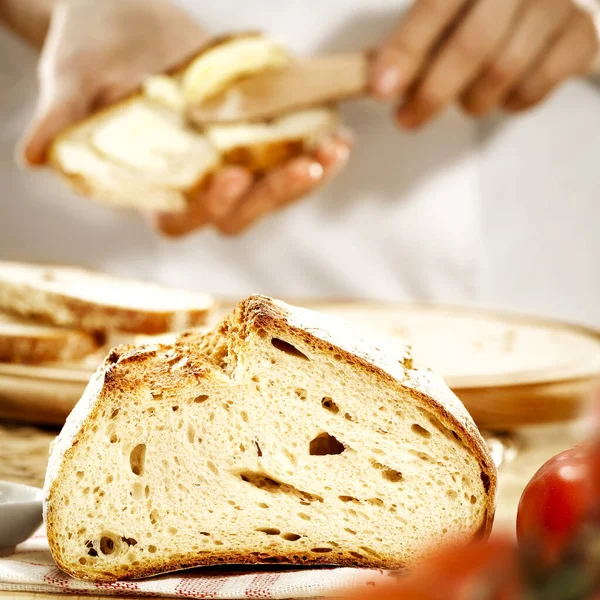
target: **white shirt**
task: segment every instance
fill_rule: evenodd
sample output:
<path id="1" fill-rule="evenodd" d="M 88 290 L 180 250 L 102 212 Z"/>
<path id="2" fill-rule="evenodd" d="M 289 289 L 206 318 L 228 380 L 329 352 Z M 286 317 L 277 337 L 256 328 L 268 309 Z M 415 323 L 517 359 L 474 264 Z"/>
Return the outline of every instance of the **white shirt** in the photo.
<path id="1" fill-rule="evenodd" d="M 3 192 L 0 207 L 0 257 L 81 264 L 117 273 L 227 295 L 241 295 L 256 291 L 279 296 L 434 300 L 446 302 L 478 301 L 511 308 L 550 313 L 600 324 L 600 278 L 592 260 L 600 254 L 598 171 L 590 157 L 600 153 L 600 93 L 582 81 L 570 84 L 544 107 L 520 119 L 476 123 L 451 110 L 419 134 L 398 131 L 390 122 L 387 109 L 366 101 L 350 103 L 343 110 L 346 123 L 356 132 L 358 143 L 346 171 L 328 187 L 260 223 L 238 238 L 226 238 L 209 229 L 175 242 L 157 237 L 140 216 L 110 208 L 71 194 L 52 173 L 20 173 L 12 161 L 13 147 L 30 115 L 35 99 L 34 56 L 6 33 L 0 33 L 0 84 L 5 92 L 0 99 L 0 113 L 5 121 L 0 140 L 0 174 Z M 185 2 L 207 28 L 217 33 L 234 30 L 258 29 L 274 34 L 298 53 L 362 48 L 371 45 L 390 29 L 399 15 L 399 0 L 336 0 L 287 3 L 278 0 Z M 570 230 L 558 230 L 567 222 Z"/>

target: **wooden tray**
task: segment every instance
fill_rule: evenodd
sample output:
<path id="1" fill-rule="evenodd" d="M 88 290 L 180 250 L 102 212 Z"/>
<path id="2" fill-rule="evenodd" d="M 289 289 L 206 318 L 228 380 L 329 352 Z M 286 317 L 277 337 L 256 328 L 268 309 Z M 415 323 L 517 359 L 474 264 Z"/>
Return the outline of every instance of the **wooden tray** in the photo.
<path id="1" fill-rule="evenodd" d="M 399 304 L 348 302 L 302 302 L 305 306 L 382 329 L 399 336 L 411 343 L 416 364 L 427 366 L 440 373 L 466 406 L 480 427 L 499 430 L 530 424 L 570 420 L 579 415 L 596 386 L 600 386 L 600 332 L 551 320 L 478 309 L 419 304 Z M 34 366 L 0 364 L 0 418 L 43 424 L 62 424 L 83 390 L 102 355 L 96 355 L 79 364 Z M 215 322 L 231 306 L 224 302 L 214 315 Z"/>

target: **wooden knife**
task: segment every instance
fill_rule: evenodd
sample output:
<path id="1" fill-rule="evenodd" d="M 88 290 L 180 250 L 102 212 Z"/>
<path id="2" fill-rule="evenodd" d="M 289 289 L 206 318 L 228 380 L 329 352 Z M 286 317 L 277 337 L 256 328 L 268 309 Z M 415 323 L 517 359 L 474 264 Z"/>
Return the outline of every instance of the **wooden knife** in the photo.
<path id="1" fill-rule="evenodd" d="M 356 53 L 328 55 L 296 60 L 283 69 L 269 71 L 241 80 L 232 86 L 227 91 L 208 100 L 199 105 L 188 109 L 188 118 L 197 126 L 212 124 L 255 121 L 269 119 L 290 111 L 339 102 L 346 99 L 359 97 L 367 94 L 368 57 L 367 53 Z M 600 54 L 586 75 L 600 79 Z"/>
<path id="2" fill-rule="evenodd" d="M 341 100 L 366 94 L 368 66 L 366 53 L 349 53 L 296 60 L 283 69 L 268 71 L 242 80 L 230 87 L 227 91 L 204 102 L 200 105 L 188 109 L 188 116 L 193 123 L 199 126 L 215 123 L 264 120 L 290 111 L 337 102 Z"/>

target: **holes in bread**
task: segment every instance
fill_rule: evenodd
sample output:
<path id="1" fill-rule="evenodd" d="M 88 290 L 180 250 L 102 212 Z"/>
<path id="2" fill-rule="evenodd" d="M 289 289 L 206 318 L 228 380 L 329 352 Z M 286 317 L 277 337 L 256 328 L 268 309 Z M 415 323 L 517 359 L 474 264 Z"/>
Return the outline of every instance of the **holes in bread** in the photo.
<path id="1" fill-rule="evenodd" d="M 193 444 L 195 440 L 195 430 L 193 426 L 194 425 L 188 424 L 187 431 L 187 437 L 188 443 Z"/>
<path id="2" fill-rule="evenodd" d="M 355 422 L 355 420 L 349 413 L 345 413 L 344 416 L 344 417 L 347 421 L 354 422 Z"/>
<path id="3" fill-rule="evenodd" d="M 219 473 L 219 471 L 215 465 L 212 461 L 207 461 L 207 466 L 212 473 L 213 471 L 213 474 L 218 475 Z"/>
<path id="4" fill-rule="evenodd" d="M 311 518 L 308 514 L 300 512 L 299 514 L 298 512 L 298 517 L 304 520 L 310 521 L 311 519 Z"/>
<path id="5" fill-rule="evenodd" d="M 268 535 L 278 535 L 281 533 L 279 529 L 275 528 L 257 528 L 256 531 L 264 533 Z"/>
<path id="6" fill-rule="evenodd" d="M 261 448 L 258 442 L 259 441 L 256 441 L 254 442 L 257 450 L 257 453 L 258 457 L 262 457 L 263 455 Z"/>
<path id="7" fill-rule="evenodd" d="M 353 535 L 356 535 L 357 533 L 357 532 L 349 528 L 344 528 L 345 531 Z"/>
<path id="8" fill-rule="evenodd" d="M 149 545 L 148 548 L 148 552 L 153 553 L 155 553 L 157 551 L 157 547 L 153 545 Z"/>
<path id="9" fill-rule="evenodd" d="M 359 503 L 360 501 L 356 498 L 352 496 L 343 495 L 339 495 L 341 496 L 338 496 L 339 500 L 345 503 L 352 502 L 354 502 Z"/>
<path id="10" fill-rule="evenodd" d="M 207 398 L 210 396 L 203 394 L 195 397 L 193 401 L 195 403 L 200 403 L 204 402 L 209 399 Z"/>
<path id="11" fill-rule="evenodd" d="M 138 444 L 131 450 L 130 457 L 130 466 L 131 470 L 134 474 L 138 476 L 142 476 L 144 471 L 145 464 L 146 448 L 146 444 Z"/>
<path id="12" fill-rule="evenodd" d="M 343 453 L 346 449 L 344 445 L 333 436 L 326 432 L 323 432 L 314 438 L 309 444 L 309 454 L 314 456 L 335 455 Z"/>
<path id="13" fill-rule="evenodd" d="M 431 432 L 420 425 L 416 423 L 414 423 L 411 427 L 411 431 L 415 434 L 419 436 L 427 439 L 431 437 Z"/>
<path id="14" fill-rule="evenodd" d="M 172 411 L 175 412 L 179 410 L 179 406 L 178 405 L 174 405 L 173 407 L 172 405 Z"/>
<path id="15" fill-rule="evenodd" d="M 322 407 L 326 410 L 336 415 L 339 411 L 339 406 L 335 403 L 331 397 L 323 397 L 321 403 Z"/>
<path id="16" fill-rule="evenodd" d="M 377 558 L 381 558 L 381 555 L 370 547 L 362 546 L 359 548 L 365 552 L 365 553 L 370 554 L 375 557 Z"/>
<path id="17" fill-rule="evenodd" d="M 152 525 L 156 525 L 158 523 L 159 519 L 159 514 L 157 510 L 155 509 L 150 512 L 149 518 Z"/>
<path id="18" fill-rule="evenodd" d="M 482 471 L 480 474 L 480 477 L 484 487 L 486 494 L 489 492 L 490 486 L 490 479 L 488 475 Z"/>
<path id="19" fill-rule="evenodd" d="M 426 462 L 435 463 L 435 462 L 434 458 L 430 455 L 424 452 L 412 450 L 409 450 L 410 453 L 415 456 L 421 460 Z"/>
<path id="20" fill-rule="evenodd" d="M 100 553 L 107 556 L 117 553 L 121 548 L 121 541 L 120 537 L 115 534 L 108 532 L 106 532 L 101 536 L 99 545 Z"/>
<path id="21" fill-rule="evenodd" d="M 307 390 L 302 388 L 296 388 L 294 391 L 295 394 L 300 400 L 305 401 L 307 398 Z"/>
<path id="22" fill-rule="evenodd" d="M 76 474 L 77 479 L 82 479 L 84 475 L 84 472 L 82 471 L 77 471 Z"/>
<path id="23" fill-rule="evenodd" d="M 308 356 L 307 356 L 290 343 L 278 338 L 273 337 L 271 340 L 271 344 L 278 350 L 291 356 L 305 360 L 309 360 Z"/>
<path id="24" fill-rule="evenodd" d="M 471 495 L 470 498 L 470 503 L 474 505 L 475 504 L 477 503 L 477 499 L 475 495 Z"/>
<path id="25" fill-rule="evenodd" d="M 455 490 L 449 489 L 446 493 L 448 497 L 452 500 L 453 500 L 457 499 L 458 495 L 456 491 Z"/>
<path id="26" fill-rule="evenodd" d="M 121 536 L 121 541 L 129 546 L 133 546 L 137 545 L 138 541 L 134 538 Z"/>
<path id="27" fill-rule="evenodd" d="M 119 408 L 116 408 L 111 414 L 109 418 L 112 419 L 117 418 L 115 417 L 119 414 L 120 410 Z"/>
<path id="28" fill-rule="evenodd" d="M 116 443 L 118 440 L 118 436 L 114 433 L 112 433 L 109 439 L 109 442 L 112 444 Z"/>
<path id="29" fill-rule="evenodd" d="M 240 415 L 243 421 L 247 423 L 249 420 L 248 414 L 244 411 L 240 411 Z"/>
<path id="30" fill-rule="evenodd" d="M 299 498 L 301 504 L 307 505 L 315 501 L 324 502 L 321 496 L 297 489 L 296 486 L 275 480 L 264 472 L 245 471 L 237 474 L 245 482 L 259 489 L 272 494 L 281 493 Z"/>
<path id="31" fill-rule="evenodd" d="M 334 550 L 332 548 L 328 548 L 322 547 L 324 548 L 313 548 L 312 547 L 311 552 L 316 553 L 326 553 L 331 552 Z"/>
<path id="32" fill-rule="evenodd" d="M 403 474 L 400 472 L 386 466 L 382 471 L 382 477 L 387 480 L 393 483 L 397 483 L 403 481 Z"/>
<path id="33" fill-rule="evenodd" d="M 294 541 L 296 541 L 301 538 L 301 536 L 297 534 L 293 533 L 285 533 L 281 534 L 282 539 L 293 542 Z"/>

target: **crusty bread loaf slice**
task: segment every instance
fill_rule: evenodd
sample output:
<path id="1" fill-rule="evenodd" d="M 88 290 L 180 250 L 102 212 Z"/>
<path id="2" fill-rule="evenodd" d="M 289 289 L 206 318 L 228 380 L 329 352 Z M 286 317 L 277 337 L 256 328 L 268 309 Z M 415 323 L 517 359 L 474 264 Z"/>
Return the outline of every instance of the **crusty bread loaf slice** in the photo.
<path id="1" fill-rule="evenodd" d="M 117 330 L 126 332 L 152 334 L 184 329 L 205 323 L 213 304 L 212 298 L 205 294 L 172 289 L 150 283 L 120 278 L 78 268 L 64 267 L 48 267 L 32 264 L 0 261 L 0 310 L 23 316 L 36 318 L 55 325 L 93 331 Z"/>
<path id="2" fill-rule="evenodd" d="M 11 315 L 0 313 L 0 362 L 22 363 L 33 364 L 44 362 L 53 362 L 77 360 L 93 352 L 102 346 L 103 340 L 102 335 L 94 335 L 80 330 L 56 327 L 38 323 Z"/>
<path id="3" fill-rule="evenodd" d="M 204 186 L 217 168 L 224 164 L 239 164 L 257 172 L 273 167 L 311 148 L 318 139 L 334 131 L 338 124 L 336 113 L 331 108 L 293 113 L 274 123 L 250 124 L 233 129 L 221 128 L 207 133 L 194 129 L 186 117 L 186 107 L 218 93 L 238 78 L 287 64 L 287 53 L 271 39 L 257 34 L 247 34 L 223 39 L 201 50 L 198 55 L 173 72 L 149 77 L 138 94 L 107 108 L 62 132 L 50 147 L 49 161 L 70 183 L 77 191 L 106 203 L 149 210 L 182 211 Z"/>
<path id="4" fill-rule="evenodd" d="M 99 581 L 141 577 L 192 566 L 237 563 L 331 564 L 397 568 L 409 565 L 436 546 L 452 539 L 489 534 L 495 506 L 496 472 L 488 450 L 465 408 L 441 380 L 429 372 L 413 369 L 408 348 L 396 339 L 260 296 L 252 296 L 210 334 L 185 333 L 172 345 L 128 346 L 113 350 L 91 381 L 53 446 L 46 478 L 45 518 L 51 551 L 59 567 L 75 577 Z"/>

